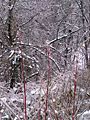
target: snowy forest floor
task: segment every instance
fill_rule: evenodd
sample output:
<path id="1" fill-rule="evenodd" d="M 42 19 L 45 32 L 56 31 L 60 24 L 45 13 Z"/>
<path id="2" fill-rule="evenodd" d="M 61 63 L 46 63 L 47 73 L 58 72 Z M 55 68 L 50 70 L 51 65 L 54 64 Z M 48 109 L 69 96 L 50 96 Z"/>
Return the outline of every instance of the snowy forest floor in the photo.
<path id="1" fill-rule="evenodd" d="M 73 96 L 74 98 L 74 77 L 72 73 L 72 72 L 69 71 L 65 73 L 60 73 L 56 76 L 53 78 L 51 78 L 51 80 L 49 84 L 48 103 L 47 113 L 47 120 L 57 120 L 60 118 L 64 120 L 71 120 L 72 118 L 72 114 L 74 108 L 75 114 L 75 120 L 81 120 L 82 114 L 90 109 L 90 94 L 88 90 L 80 85 L 81 84 L 77 82 L 76 96 L 74 100 Z M 24 120 L 24 90 L 23 83 L 16 83 L 15 87 L 12 89 L 9 88 L 9 83 L 1 82 L 0 83 L 0 120 Z M 45 108 L 47 86 L 47 80 L 43 80 L 43 78 L 42 78 L 38 81 L 31 81 L 27 82 L 26 87 L 26 92 L 27 98 L 26 96 L 27 102 L 26 100 L 27 108 L 27 112 L 28 120 L 39 120 L 39 116 L 40 118 L 40 120 L 44 120 L 43 119 L 45 115 Z M 85 83 L 81 83 L 84 84 L 85 86 Z M 90 119 L 88 119 L 86 120 L 90 120 Z M 90 118 L 90 116 L 88 117 Z"/>

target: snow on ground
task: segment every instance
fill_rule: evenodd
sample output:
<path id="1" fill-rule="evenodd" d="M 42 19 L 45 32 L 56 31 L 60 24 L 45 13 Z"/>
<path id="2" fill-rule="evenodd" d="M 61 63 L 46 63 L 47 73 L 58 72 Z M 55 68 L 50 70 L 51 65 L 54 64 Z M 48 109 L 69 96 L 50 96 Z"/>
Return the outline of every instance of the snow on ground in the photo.
<path id="1" fill-rule="evenodd" d="M 90 120 L 90 109 L 89 111 L 85 111 L 81 116 L 79 119 L 80 120 Z"/>
<path id="2" fill-rule="evenodd" d="M 1 82 L 0 85 L 0 109 L 1 107 L 0 111 L 2 114 L 2 120 L 4 120 L 3 117 L 4 117 L 11 114 L 11 115 L 14 114 L 14 120 L 18 120 L 15 118 L 20 116 L 23 117 L 24 115 L 23 105 L 24 99 L 24 93 L 23 84 L 19 83 L 12 89 L 11 89 L 4 87 L 5 83 L 3 82 Z M 27 106 L 27 113 L 29 117 L 29 120 L 33 120 L 32 116 L 36 115 L 41 105 L 41 113 L 43 116 L 44 112 L 46 96 L 47 81 L 46 80 L 42 80 L 38 82 L 32 81 L 27 82 L 26 88 L 27 102 L 26 100 Z M 51 80 L 49 84 L 49 94 L 50 104 L 52 104 L 51 102 L 55 103 L 56 102 L 56 98 L 59 98 L 60 100 L 60 95 L 62 94 L 62 90 L 64 93 L 69 90 L 70 82 L 73 80 L 74 76 L 72 72 L 70 71 L 66 71 L 66 73 L 60 73 L 52 79 Z M 83 120 L 83 117 L 85 117 L 85 116 L 86 112 L 81 118 L 80 120 Z M 58 114 L 57 108 L 56 110 L 55 108 L 55 113 Z M 86 119 L 86 117 L 85 120 L 89 120 L 90 119 Z M 74 89 L 73 86 L 72 89 Z M 21 120 L 21 118 L 19 119 Z M 4 113 L 6 114 L 3 114 Z"/>

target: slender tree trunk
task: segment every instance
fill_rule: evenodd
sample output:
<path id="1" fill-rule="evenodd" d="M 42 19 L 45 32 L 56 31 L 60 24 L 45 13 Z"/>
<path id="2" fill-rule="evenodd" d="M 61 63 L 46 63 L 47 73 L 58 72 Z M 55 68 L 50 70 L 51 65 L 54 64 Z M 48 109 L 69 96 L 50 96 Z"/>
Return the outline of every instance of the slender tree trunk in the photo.
<path id="1" fill-rule="evenodd" d="M 84 5 L 83 0 L 80 1 L 81 5 L 81 9 L 82 17 L 83 29 L 83 34 L 86 32 L 85 23 L 84 10 L 83 5 L 83 3 Z M 88 61 L 89 63 L 88 58 L 88 43 L 86 40 L 87 38 L 88 37 L 84 36 L 84 41 L 86 41 L 85 43 L 85 53 L 86 65 L 88 69 Z"/>
<path id="2" fill-rule="evenodd" d="M 12 33 L 12 29 L 13 25 L 12 27 L 13 17 L 13 9 L 11 8 L 12 6 L 12 0 L 9 0 L 9 4 L 7 5 L 9 5 L 8 18 L 8 44 L 9 46 L 13 46 L 13 42 L 14 42 Z M 11 72 L 10 70 L 11 74 L 11 79 L 10 84 L 10 88 L 13 88 L 15 83 L 15 82 L 17 75 L 16 77 L 17 70 L 16 65 L 17 64 L 13 63 L 14 59 L 10 61 L 11 67 Z"/>
<path id="3" fill-rule="evenodd" d="M 9 6 L 8 19 L 8 34 L 9 42 L 8 40 L 10 47 L 13 43 L 12 34 L 12 11 L 11 7 L 12 3 L 11 5 L 11 0 L 9 0 Z"/>
<path id="4" fill-rule="evenodd" d="M 90 45 L 90 0 L 89 1 L 89 36 L 88 45 Z M 90 57 L 89 55 L 88 66 L 90 72 Z"/>

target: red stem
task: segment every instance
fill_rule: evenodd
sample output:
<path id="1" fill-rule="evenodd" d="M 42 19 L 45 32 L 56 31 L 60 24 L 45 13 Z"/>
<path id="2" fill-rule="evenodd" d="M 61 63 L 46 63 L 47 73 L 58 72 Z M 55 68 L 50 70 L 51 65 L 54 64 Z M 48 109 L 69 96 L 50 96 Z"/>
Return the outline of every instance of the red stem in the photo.
<path id="1" fill-rule="evenodd" d="M 38 116 L 38 120 L 40 120 L 40 111 L 39 109 Z"/>
<path id="2" fill-rule="evenodd" d="M 24 60 L 22 54 L 22 48 L 20 47 L 22 59 L 21 64 L 21 79 L 24 83 L 24 113 L 25 117 L 24 115 L 24 120 L 27 120 L 27 112 L 26 99 L 26 81 L 24 77 Z M 22 34 L 21 32 L 19 37 L 20 43 L 21 41 L 20 37 L 21 38 L 22 38 Z"/>
<path id="3" fill-rule="evenodd" d="M 73 107 L 72 120 L 76 119 L 75 118 L 75 103 L 76 93 L 77 81 L 77 60 L 76 63 L 76 68 L 75 73 L 74 77 L 75 75 L 74 84 L 74 102 Z"/>
<path id="4" fill-rule="evenodd" d="M 47 86 L 46 97 L 45 110 L 45 120 L 47 120 L 47 114 L 48 102 L 48 95 L 49 89 L 48 91 L 49 87 L 49 83 L 51 75 L 51 70 L 50 61 L 49 57 L 50 59 L 50 50 L 49 45 L 46 50 L 47 51 L 48 59 L 48 81 Z"/>

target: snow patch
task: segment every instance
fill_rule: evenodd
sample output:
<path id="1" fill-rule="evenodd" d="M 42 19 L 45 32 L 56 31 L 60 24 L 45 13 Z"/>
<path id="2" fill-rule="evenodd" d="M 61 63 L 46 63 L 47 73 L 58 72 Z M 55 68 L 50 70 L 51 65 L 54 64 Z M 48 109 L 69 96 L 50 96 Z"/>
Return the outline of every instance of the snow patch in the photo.
<path id="1" fill-rule="evenodd" d="M 10 53 L 9 58 L 11 58 L 13 56 L 14 52 L 14 50 L 11 50 Z"/>
<path id="2" fill-rule="evenodd" d="M 85 111 L 82 115 L 79 120 L 90 120 L 90 109 L 89 111 Z"/>
<path id="3" fill-rule="evenodd" d="M 6 102 L 7 100 L 5 97 L 0 99 L 3 101 Z"/>

